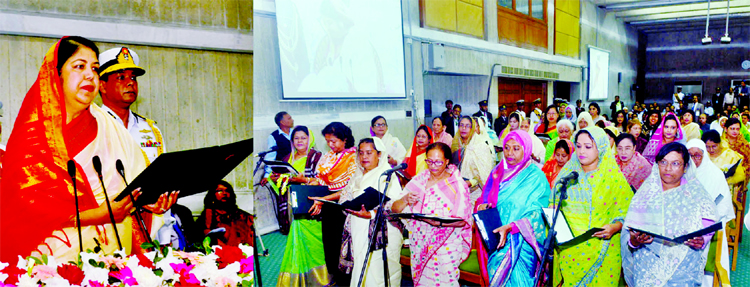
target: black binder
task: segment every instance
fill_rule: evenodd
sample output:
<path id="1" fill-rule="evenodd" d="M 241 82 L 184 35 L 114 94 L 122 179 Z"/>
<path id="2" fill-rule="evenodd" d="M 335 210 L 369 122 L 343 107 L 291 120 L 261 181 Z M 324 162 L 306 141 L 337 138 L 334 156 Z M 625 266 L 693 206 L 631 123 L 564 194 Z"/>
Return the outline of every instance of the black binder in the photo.
<path id="1" fill-rule="evenodd" d="M 253 149 L 253 139 L 248 139 L 225 145 L 165 153 L 156 158 L 153 163 L 142 172 L 116 197 L 114 201 L 120 201 L 137 188 L 141 187 L 141 194 L 133 206 L 143 206 L 157 202 L 161 194 L 177 190 L 180 191 L 179 198 L 199 193 L 214 188 L 218 181 L 224 178 L 250 155 Z"/>
<path id="2" fill-rule="evenodd" d="M 332 202 L 334 201 L 321 200 L 322 202 L 337 206 L 343 209 L 348 209 L 357 211 L 361 210 L 361 206 L 364 205 L 366 210 L 372 210 L 380 204 L 381 196 L 386 196 L 383 202 L 387 202 L 391 199 L 389 197 L 382 194 L 378 191 L 371 187 L 365 189 L 364 193 L 357 197 L 349 201 L 346 201 L 342 203 Z"/>
<path id="3" fill-rule="evenodd" d="M 496 229 L 502 226 L 502 224 L 497 208 L 491 208 L 489 209 L 483 210 L 473 214 L 473 215 L 477 228 L 479 231 L 486 249 L 488 250 L 488 254 L 490 254 L 497 250 L 498 245 L 500 240 L 499 234 L 492 232 Z"/>
<path id="4" fill-rule="evenodd" d="M 677 237 L 671 238 L 673 237 L 668 237 L 658 234 L 631 227 L 628 227 L 628 229 L 650 235 L 651 237 L 678 243 L 676 244 L 681 244 L 690 239 L 708 234 L 722 229 L 722 225 L 721 221 L 711 225 L 707 227 L 684 235 Z"/>
<path id="5" fill-rule="evenodd" d="M 290 203 L 292 207 L 294 215 L 304 214 L 308 214 L 309 210 L 312 206 L 315 201 L 308 199 L 308 197 L 322 197 L 331 194 L 330 190 L 325 186 L 297 185 L 290 185 Z"/>
<path id="6" fill-rule="evenodd" d="M 560 210 L 558 220 L 555 226 L 557 246 L 564 248 L 571 247 L 591 239 L 593 234 L 604 229 L 595 227 L 588 230 L 582 234 L 575 236 L 569 226 L 566 218 L 563 212 Z M 548 226 L 551 226 L 552 222 L 552 217 L 554 213 L 554 209 L 548 208 L 543 208 L 544 215 L 544 219 Z"/>
<path id="7" fill-rule="evenodd" d="M 422 220 L 427 219 L 436 221 L 444 223 L 452 223 L 462 221 L 464 220 L 462 218 L 448 217 L 443 217 L 435 215 L 430 214 L 416 213 L 393 213 L 388 216 L 396 218 L 409 219 Z"/>

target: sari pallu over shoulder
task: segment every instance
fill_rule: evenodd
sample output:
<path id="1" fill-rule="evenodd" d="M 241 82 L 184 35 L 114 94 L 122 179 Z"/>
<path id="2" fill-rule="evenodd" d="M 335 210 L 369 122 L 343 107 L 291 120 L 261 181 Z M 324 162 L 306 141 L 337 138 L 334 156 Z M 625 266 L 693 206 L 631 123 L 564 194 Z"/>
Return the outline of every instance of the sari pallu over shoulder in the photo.
<path id="1" fill-rule="evenodd" d="M 559 173 L 555 182 L 574 171 L 579 173 L 578 183 L 568 188 L 568 199 L 563 201 L 561 209 L 565 214 L 569 225 L 574 235 L 579 235 L 592 228 L 623 221 L 633 193 L 627 181 L 620 171 L 609 146 L 609 139 L 605 132 L 599 127 L 588 127 L 578 132 L 587 131 L 594 139 L 599 155 L 598 169 L 588 173 L 584 172 L 576 151 L 570 160 Z M 593 238 L 574 246 L 560 250 L 559 256 L 555 256 L 556 267 L 558 263 L 561 270 L 554 270 L 555 276 L 555 286 L 563 279 L 564 286 L 617 286 L 620 276 L 621 262 L 619 248 L 620 232 L 608 239 Z M 556 191 L 555 198 L 559 198 L 559 192 Z"/>
<path id="2" fill-rule="evenodd" d="M 473 221 L 471 216 L 472 208 L 469 196 L 469 190 L 458 169 L 452 165 L 448 165 L 450 177 L 427 188 L 426 184 L 430 177 L 429 170 L 422 171 L 405 186 L 405 193 L 416 193 L 420 199 L 416 205 L 411 207 L 412 212 L 430 214 L 447 217 L 462 218 L 466 221 L 466 225 L 457 228 L 449 227 L 437 227 L 418 220 L 406 220 L 406 226 L 410 232 L 411 243 L 410 248 L 411 252 L 412 272 L 415 286 L 428 286 L 441 279 L 453 278 L 458 279 L 458 267 L 469 255 L 472 241 L 471 232 Z M 455 272 L 455 277 L 451 277 L 449 273 L 436 275 L 425 273 L 426 269 L 436 272 L 442 271 L 449 272 Z M 442 253 L 447 249 L 458 256 L 449 257 Z M 434 261 L 435 266 L 431 266 Z"/>

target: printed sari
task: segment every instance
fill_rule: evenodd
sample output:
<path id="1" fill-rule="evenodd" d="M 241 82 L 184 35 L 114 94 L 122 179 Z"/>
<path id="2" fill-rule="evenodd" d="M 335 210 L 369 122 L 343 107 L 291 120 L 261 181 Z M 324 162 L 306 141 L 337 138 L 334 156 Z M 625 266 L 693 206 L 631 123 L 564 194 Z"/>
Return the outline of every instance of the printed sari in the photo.
<path id="1" fill-rule="evenodd" d="M 472 202 L 474 202 L 479 195 L 483 185 L 486 181 L 488 176 L 494 165 L 494 158 L 492 154 L 487 142 L 482 140 L 476 133 L 478 126 L 476 121 L 472 119 L 472 128 L 469 133 L 469 137 L 466 144 L 462 139 L 458 131 L 452 146 L 453 156 L 453 162 L 457 163 L 463 177 L 471 181 L 473 186 L 471 187 L 472 195 Z"/>
<path id="2" fill-rule="evenodd" d="M 414 206 L 410 206 L 411 212 L 428 214 L 445 217 L 463 218 L 466 223 L 463 227 L 437 227 L 420 220 L 406 220 L 406 226 L 410 233 L 411 268 L 413 281 L 415 286 L 458 286 L 459 272 L 458 266 L 468 257 L 471 248 L 472 212 L 468 188 L 462 178 L 459 170 L 453 165 L 449 165 L 446 170 L 451 174 L 448 178 L 429 187 L 425 186 L 430 177 L 429 170 L 421 172 L 409 182 L 405 188 L 405 193 L 416 193 L 421 200 Z"/>
<path id="3" fill-rule="evenodd" d="M 561 176 L 567 175 L 574 171 L 579 174 L 578 183 L 569 187 L 567 192 L 568 198 L 562 201 L 562 210 L 565 214 L 573 235 L 579 235 L 592 228 L 623 221 L 633 193 L 624 175 L 620 172 L 609 145 L 608 135 L 600 127 L 586 127 L 577 133 L 588 132 L 594 140 L 598 153 L 598 168 L 590 172 L 584 172 L 576 152 L 571 159 L 563 168 L 555 182 L 559 181 Z M 617 286 L 620 279 L 621 262 L 619 246 L 620 232 L 607 239 L 593 237 L 577 245 L 559 250 L 559 256 L 555 256 L 556 267 L 559 263 L 560 270 L 554 270 L 556 287 L 561 279 L 564 286 Z M 560 197 L 558 192 L 555 198 Z"/>
<path id="4" fill-rule="evenodd" d="M 540 247 L 546 238 L 547 230 L 542 218 L 542 208 L 548 206 L 549 185 L 544 175 L 539 168 L 530 162 L 532 145 L 530 136 L 525 131 L 513 131 L 506 138 L 504 145 L 509 139 L 514 139 L 523 147 L 524 153 L 523 158 L 520 162 L 513 165 L 504 160 L 494 168 L 475 207 L 475 212 L 480 204 L 490 204 L 498 213 L 502 224 L 512 226 L 512 230 L 508 233 L 505 245 L 497 251 L 489 252 L 485 249 L 483 244 L 477 244 L 477 251 L 481 272 L 485 282 L 490 282 L 489 286 L 529 286 L 533 285 L 536 267 L 540 263 L 541 255 Z M 476 231 L 473 238 L 478 242 L 482 242 L 481 236 Z"/>
<path id="5" fill-rule="evenodd" d="M 653 165 L 658 152 L 664 144 L 663 142 L 664 136 L 664 125 L 667 120 L 662 120 L 658 128 L 654 132 L 650 138 L 649 142 L 644 151 L 642 155 Z M 677 132 L 675 136 L 674 142 L 679 142 L 684 144 L 686 142 L 685 137 L 686 139 L 685 133 L 678 118 L 673 113 L 669 112 L 664 118 L 670 115 L 675 116 L 677 124 Z"/>
<path id="6" fill-rule="evenodd" d="M 706 260 L 702 250 L 695 250 L 684 244 L 676 244 L 656 238 L 644 247 L 634 249 L 629 246 L 630 235 L 628 229 L 631 227 L 671 237 L 681 236 L 704 228 L 707 221 L 716 222 L 715 206 L 695 175 L 694 165 L 689 165 L 680 186 L 664 191 L 658 165 L 654 165 L 649 177 L 635 195 L 630 203 L 623 227 L 621 240 L 622 264 L 625 279 L 629 286 L 696 286 L 701 285 Z"/>
<path id="7" fill-rule="evenodd" d="M 742 156 L 743 160 L 741 164 L 744 169 L 746 176 L 750 174 L 750 143 L 743 137 L 741 132 L 737 137 L 733 144 L 730 142 L 728 136 L 728 132 L 722 133 L 722 145 L 726 144 L 725 146 L 731 149 L 736 152 Z"/>
<path id="8" fill-rule="evenodd" d="M 562 167 L 559 167 L 557 161 L 554 157 L 551 157 L 544 165 L 542 168 L 542 171 L 545 175 L 552 189 L 554 181 L 557 177 L 557 176 L 562 169 Z M 570 140 L 564 139 L 560 139 L 565 141 L 572 155 L 575 150 L 574 144 Z M 552 149 L 554 150 L 554 145 Z"/>
<path id="9" fill-rule="evenodd" d="M 1 262 L 16 262 L 19 255 L 23 257 L 29 256 L 52 255 L 63 262 L 76 259 L 81 244 L 84 250 L 96 247 L 98 241 L 104 253 L 111 254 L 119 248 L 112 224 L 82 226 L 82 243 L 78 239 L 78 230 L 74 226 L 76 210 L 74 193 L 78 195 L 80 212 L 99 207 L 105 200 L 104 190 L 92 163 L 92 157 L 98 155 L 102 163 L 102 172 L 108 197 L 113 200 L 126 186 L 115 169 L 115 160 L 122 160 L 126 174 L 133 178 L 146 168 L 146 158 L 138 145 L 124 127 L 94 104 L 70 122 L 66 123 L 67 118 L 62 83 L 56 67 L 59 41 L 46 54 L 37 78 L 25 97 L 8 142 L 8 151 L 4 156 L 3 178 L 0 196 L 0 217 L 4 218 L 1 223 L 0 230 L 3 236 L 0 246 Z M 139 244 L 133 218 L 129 216 L 116 224 L 125 253 L 130 254 Z M 75 184 L 67 172 L 67 160 L 74 160 L 76 168 Z"/>
<path id="10" fill-rule="evenodd" d="M 635 151 L 634 155 L 632 157 L 627 163 L 623 162 L 619 156 L 616 157 L 617 165 L 619 166 L 622 173 L 625 177 L 628 183 L 637 190 L 642 185 L 645 180 L 649 175 L 649 171 L 651 170 L 652 164 L 647 161 L 639 152 Z"/>

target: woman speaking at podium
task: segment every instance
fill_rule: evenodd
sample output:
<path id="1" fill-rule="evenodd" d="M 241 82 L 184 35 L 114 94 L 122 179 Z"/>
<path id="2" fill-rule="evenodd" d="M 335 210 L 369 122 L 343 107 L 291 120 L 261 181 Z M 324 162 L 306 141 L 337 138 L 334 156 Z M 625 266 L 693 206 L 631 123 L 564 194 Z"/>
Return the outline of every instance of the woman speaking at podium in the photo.
<path id="1" fill-rule="evenodd" d="M 23 257 L 47 255 L 55 256 L 60 263 L 75 260 L 80 250 L 81 244 L 76 226 L 76 194 L 80 213 L 83 251 L 100 246 L 104 253 L 111 254 L 118 249 L 120 242 L 127 255 L 142 242 L 134 236 L 133 204 L 129 198 L 110 203 L 119 235 L 119 241 L 111 222 L 102 185 L 91 161 L 94 156 L 101 158 L 103 179 L 110 202 L 126 187 L 125 183 L 115 170 L 116 159 L 124 161 L 125 173 L 132 179 L 146 167 L 146 157 L 125 128 L 93 103 L 99 88 L 99 75 L 98 47 L 90 40 L 80 37 L 63 37 L 46 53 L 36 81 L 26 95 L 9 139 L 5 156 L 0 197 L 0 209 L 2 242 L 0 246 L 0 261 L 14 263 L 19 255 Z M 70 159 L 75 161 L 75 184 L 71 178 L 67 166 Z M 168 203 L 155 210 L 163 213 Z M 167 201 L 162 196 L 160 204 Z"/>
<path id="2" fill-rule="evenodd" d="M 563 286 L 618 286 L 621 272 L 620 241 L 620 230 L 633 193 L 626 179 L 619 169 L 610 146 L 609 136 L 600 128 L 595 126 L 589 126 L 576 133 L 574 139 L 576 146 L 575 156 L 560 170 L 557 181 L 575 171 L 579 174 L 577 183 L 570 186 L 567 192 L 568 198 L 562 201 L 562 210 L 575 237 L 593 228 L 602 228 L 603 230 L 594 233 L 591 238 L 581 243 L 561 250 L 555 261 L 559 262 L 560 270 L 553 270 L 555 282 L 557 287 L 562 275 Z M 559 193 L 554 197 L 559 199 Z"/>

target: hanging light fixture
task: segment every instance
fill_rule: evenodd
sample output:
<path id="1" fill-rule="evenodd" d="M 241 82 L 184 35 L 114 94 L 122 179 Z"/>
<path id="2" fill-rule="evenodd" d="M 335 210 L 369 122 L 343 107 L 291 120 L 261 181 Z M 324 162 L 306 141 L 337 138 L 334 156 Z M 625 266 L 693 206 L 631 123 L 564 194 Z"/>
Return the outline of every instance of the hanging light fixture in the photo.
<path id="1" fill-rule="evenodd" d="M 731 43 L 731 38 L 728 33 L 729 12 L 730 6 L 730 0 L 727 0 L 727 7 L 726 22 L 725 33 L 723 37 L 721 37 L 720 43 L 724 44 L 728 44 Z"/>
<path id="2" fill-rule="evenodd" d="M 707 13 L 706 22 L 705 35 L 703 39 L 702 40 L 702 44 L 706 45 L 712 43 L 712 40 L 708 33 L 710 16 L 710 0 L 708 0 L 707 3 Z"/>

